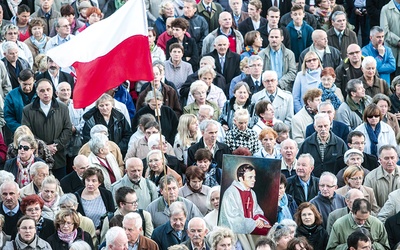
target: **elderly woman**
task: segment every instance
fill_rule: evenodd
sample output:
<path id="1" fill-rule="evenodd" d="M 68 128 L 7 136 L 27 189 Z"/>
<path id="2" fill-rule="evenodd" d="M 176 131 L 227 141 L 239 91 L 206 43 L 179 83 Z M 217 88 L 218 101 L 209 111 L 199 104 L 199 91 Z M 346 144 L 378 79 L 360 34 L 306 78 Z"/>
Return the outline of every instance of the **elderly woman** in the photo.
<path id="1" fill-rule="evenodd" d="M 291 233 L 291 229 L 287 226 L 280 224 L 277 223 L 271 228 L 267 236 L 267 237 L 275 242 L 277 250 L 285 250 L 287 249 L 287 245 L 288 243 L 293 237 Z"/>
<path id="2" fill-rule="evenodd" d="M 168 141 L 172 146 L 177 132 L 178 122 L 178 118 L 175 112 L 168 106 L 163 104 L 163 96 L 161 92 L 157 90 L 154 91 L 149 91 L 146 96 L 145 101 L 146 105 L 136 112 L 135 116 L 133 118 L 132 122 L 132 126 L 134 129 L 136 128 L 140 117 L 145 114 L 151 114 L 157 118 L 156 111 L 160 116 L 160 121 L 162 129 L 162 133 L 166 138 L 167 142 Z"/>
<path id="3" fill-rule="evenodd" d="M 4 42 L 9 41 L 16 43 L 18 48 L 18 57 L 25 59 L 29 64 L 31 68 L 33 65 L 33 57 L 31 52 L 27 45 L 23 42 L 19 41 L 18 38 L 19 30 L 17 26 L 13 24 L 7 24 L 2 30 L 2 34 L 1 34 L 4 39 Z M 3 44 L 3 48 L 4 50 L 4 46 Z M 2 51 L 2 53 L 4 52 L 6 51 Z"/>
<path id="4" fill-rule="evenodd" d="M 302 67 L 302 71 L 298 72 L 293 86 L 293 92 L 292 90 L 294 102 L 294 112 L 297 113 L 304 105 L 303 97 L 306 92 L 310 89 L 317 88 L 321 81 L 320 77 L 322 69 L 323 69 L 322 64 L 317 54 L 313 51 L 309 51 L 304 57 Z"/>
<path id="5" fill-rule="evenodd" d="M 258 152 L 254 153 L 254 156 L 258 157 L 274 159 L 281 159 L 282 157 L 280 151 L 275 148 L 276 144 L 276 139 L 278 135 L 272 128 L 268 127 L 265 127 L 260 133 L 258 137 L 259 140 L 262 146 Z"/>
<path id="6" fill-rule="evenodd" d="M 205 179 L 205 174 L 202 169 L 196 166 L 189 166 L 186 170 L 186 184 L 179 189 L 179 196 L 187 199 L 193 202 L 199 209 L 201 213 L 205 216 L 209 211 L 206 205 L 207 200 L 207 196 L 211 188 L 202 184 Z"/>
<path id="7" fill-rule="evenodd" d="M 166 60 L 166 56 L 164 51 L 158 46 L 155 44 L 156 38 L 157 38 L 155 29 L 151 27 L 148 27 L 148 38 L 151 56 L 152 57 L 152 61 L 153 63 L 156 61 L 160 61 L 164 62 Z"/>
<path id="8" fill-rule="evenodd" d="M 346 185 L 343 175 L 348 166 L 357 166 L 362 168 L 366 176 L 370 171 L 362 166 L 364 162 L 364 156 L 363 152 L 359 151 L 362 149 L 352 148 L 348 150 L 347 150 L 344 155 L 343 157 L 343 161 L 345 165 L 341 170 L 337 169 L 342 165 L 338 163 L 335 167 L 336 170 L 339 170 L 336 176 L 338 180 L 337 179 L 337 183 L 338 187 L 342 187 Z M 359 131 L 355 131 L 355 132 L 360 133 Z M 376 159 L 375 156 L 374 159 Z"/>
<path id="9" fill-rule="evenodd" d="M 28 47 L 31 52 L 33 58 L 35 58 L 39 54 L 45 53 L 45 49 L 47 41 L 51 38 L 47 37 L 43 32 L 45 24 L 43 20 L 40 18 L 33 18 L 29 23 L 29 33 L 32 35 L 27 39 L 24 42 Z M 39 65 L 35 63 L 33 66 L 34 73 L 35 72 L 39 69 Z"/>
<path id="10" fill-rule="evenodd" d="M 251 99 L 249 98 L 251 94 L 250 89 L 247 83 L 243 82 L 238 82 L 235 86 L 233 91 L 235 95 L 230 100 L 226 101 L 222 110 L 222 113 L 219 120 L 223 127 L 226 131 L 233 128 L 233 116 L 235 111 L 243 108 L 248 110 L 251 115 L 254 113 L 254 104 L 251 103 Z M 249 127 L 251 127 L 255 124 L 252 117 Z"/>
<path id="11" fill-rule="evenodd" d="M 43 206 L 44 206 L 44 202 L 38 195 L 34 194 L 33 195 L 29 195 L 23 198 L 20 204 L 20 208 L 23 214 L 35 220 L 36 226 L 36 233 L 40 238 L 45 239 L 49 237 L 54 233 L 55 229 L 53 221 L 49 219 L 42 216 Z"/>
<path id="12" fill-rule="evenodd" d="M 400 130 L 399 124 L 396 116 L 390 112 L 388 111 L 390 110 L 392 105 L 389 97 L 383 94 L 379 93 L 373 97 L 372 102 L 376 104 L 379 109 L 381 110 L 382 116 L 383 116 L 382 121 L 386 122 L 394 131 L 396 136 L 399 134 Z"/>
<path id="13" fill-rule="evenodd" d="M 47 240 L 53 249 L 62 250 L 68 250 L 71 243 L 78 241 L 84 241 L 89 244 L 92 249 L 94 248 L 90 234 L 84 231 L 79 227 L 80 223 L 79 217 L 76 211 L 69 209 L 62 209 L 57 215 L 54 222 L 55 223 L 56 231 L 53 235 L 48 238 Z"/>
<path id="14" fill-rule="evenodd" d="M 176 43 L 182 44 L 183 48 L 184 48 L 183 61 L 190 63 L 192 67 L 193 71 L 197 71 L 199 62 L 199 53 L 197 45 L 195 39 L 186 35 L 186 31 L 188 30 L 189 26 L 189 22 L 184 18 L 176 18 L 171 22 L 171 26 L 173 30 L 173 36 L 167 43 L 167 48 L 169 48 L 171 44 Z M 168 59 L 170 58 L 169 49 L 166 52 L 166 58 Z"/>
<path id="15" fill-rule="evenodd" d="M 18 138 L 18 153 L 17 157 L 7 160 L 5 164 L 4 170 L 5 170 L 13 174 L 17 183 L 18 183 L 20 188 L 21 188 L 27 185 L 31 182 L 30 172 L 30 168 L 33 163 L 39 161 L 43 161 L 39 158 L 35 157 L 34 153 L 37 149 L 37 143 L 33 136 L 29 135 L 25 135 Z"/>
<path id="16" fill-rule="evenodd" d="M 180 117 L 178 127 L 178 132 L 175 138 L 174 147 L 174 151 L 175 155 L 178 159 L 180 161 L 187 165 L 188 152 L 188 148 L 199 141 L 202 136 L 199 128 L 199 124 L 198 120 L 196 116 L 192 114 L 185 114 Z"/>
<path id="17" fill-rule="evenodd" d="M 334 83 L 336 78 L 335 70 L 331 67 L 325 67 L 321 72 L 320 79 L 321 81 L 318 87 L 318 88 L 322 90 L 322 94 L 321 101 L 326 102 L 324 101 L 328 101 L 331 102 L 334 107 L 336 111 L 344 100 L 344 98 L 340 89 L 336 87 Z"/>
<path id="18" fill-rule="evenodd" d="M 96 102 L 95 106 L 83 115 L 83 119 L 85 120 L 85 124 L 82 131 L 83 139 L 83 144 L 90 140 L 90 129 L 97 124 L 102 124 L 108 128 L 109 139 L 114 142 L 118 145 L 123 155 L 125 155 L 127 151 L 127 148 L 130 137 L 132 134 L 131 128 L 128 122 L 123 114 L 114 108 L 114 98 L 107 94 L 103 94 Z"/>
<path id="19" fill-rule="evenodd" d="M 214 101 L 211 101 L 207 99 L 207 91 L 209 87 L 205 82 L 201 80 L 196 80 L 198 81 L 193 82 L 190 87 L 190 95 L 194 98 L 194 102 L 190 101 L 190 104 L 186 105 L 183 110 L 184 114 L 192 114 L 197 116 L 199 111 L 199 107 L 206 104 L 214 108 L 214 111 L 213 120 L 217 120 L 219 118 L 220 114 L 220 109 Z M 189 104 L 189 100 L 188 98 L 188 102 Z"/>
<path id="20" fill-rule="evenodd" d="M 234 249 L 236 242 L 236 237 L 232 230 L 228 228 L 220 227 L 216 227 L 211 233 L 210 231 L 209 240 L 209 241 L 211 245 L 211 250 L 229 250 Z"/>
<path id="21" fill-rule="evenodd" d="M 278 135 L 278 136 L 276 139 L 276 144 L 275 148 L 280 151 L 281 146 L 281 142 L 289 138 L 290 127 L 286 124 L 282 122 L 277 122 L 272 128 Z M 254 131 L 254 128 L 253 129 Z"/>
<path id="22" fill-rule="evenodd" d="M 365 199 L 366 199 L 370 202 L 372 209 L 373 212 L 377 214 L 378 213 L 380 209 L 377 203 L 373 189 L 369 187 L 362 185 L 364 179 L 365 173 L 364 169 L 362 167 L 355 165 L 350 165 L 346 169 L 343 174 L 343 178 L 346 185 L 336 190 L 335 192 L 345 197 L 346 193 L 351 189 L 356 189 L 360 190 L 363 194 Z M 357 150 L 355 149 L 350 149 L 353 150 Z"/>
<path id="23" fill-rule="evenodd" d="M 384 145 L 389 144 L 395 146 L 397 146 L 395 134 L 392 128 L 385 122 L 381 122 L 383 117 L 381 112 L 376 104 L 372 103 L 365 108 L 363 115 L 363 123 L 354 130 L 362 132 L 365 136 L 365 146 L 364 151 L 365 153 L 374 155 L 378 157 L 379 148 Z"/>
<path id="24" fill-rule="evenodd" d="M 120 169 L 118 164 L 113 154 L 110 153 L 108 142 L 108 137 L 103 134 L 94 134 L 89 142 L 89 145 L 91 152 L 88 157 L 88 162 L 89 160 L 90 165 L 98 168 L 102 171 L 104 178 L 104 184 L 107 189 L 110 189 L 111 185 L 115 182 L 121 179 L 123 174 Z"/>
<path id="25" fill-rule="evenodd" d="M 86 12 L 87 20 L 85 23 L 85 25 L 80 28 L 79 27 L 77 34 L 79 31 L 79 33 L 83 31 L 88 27 L 93 24 L 100 21 L 103 15 L 100 9 L 96 7 L 89 7 Z"/>
<path id="26" fill-rule="evenodd" d="M 208 88 L 207 89 L 205 95 L 207 100 L 211 102 L 215 103 L 218 105 L 219 109 L 223 108 L 226 101 L 226 97 L 222 89 L 213 84 L 213 80 L 216 76 L 216 73 L 212 66 L 208 65 L 206 65 L 201 68 L 198 71 L 199 80 L 200 80 L 206 83 Z M 187 104 L 188 105 L 189 105 L 194 102 L 196 98 L 195 99 L 193 95 L 191 91 L 188 97 Z"/>
<path id="27" fill-rule="evenodd" d="M 172 2 L 168 0 L 166 0 L 160 3 L 159 12 L 160 16 L 156 19 L 155 23 L 155 27 L 157 35 L 158 36 L 167 30 L 166 27 L 166 22 L 167 18 L 176 16 L 175 15 L 174 12 L 174 6 Z"/>
<path id="28" fill-rule="evenodd" d="M 180 175 L 174 170 L 169 167 L 168 168 L 168 163 L 163 154 L 160 150 L 151 150 L 148 154 L 146 158 L 147 164 L 148 165 L 146 173 L 146 178 L 147 178 L 154 182 L 157 187 L 159 184 L 160 179 L 165 175 L 165 169 L 167 175 L 172 175 L 177 181 L 179 187 L 182 187 L 182 179 Z"/>
<path id="29" fill-rule="evenodd" d="M 259 31 L 256 31 L 255 30 L 247 32 L 244 38 L 244 46 L 245 46 L 241 55 L 241 60 L 246 57 L 250 57 L 252 55 L 257 55 L 259 52 L 262 46 L 263 39 L 262 38 Z"/>
<path id="30" fill-rule="evenodd" d="M 256 104 L 255 109 L 255 113 L 258 117 L 258 122 L 254 125 L 252 129 L 258 134 L 260 133 L 262 129 L 269 127 L 273 127 L 275 124 L 283 122 L 274 117 L 274 108 L 271 102 L 266 100 L 261 100 Z"/>
<path id="31" fill-rule="evenodd" d="M 54 176 L 50 175 L 50 176 L 45 177 L 42 183 L 42 185 L 40 189 L 39 197 L 44 201 L 44 205 L 42 209 L 42 211 L 43 217 L 52 220 L 54 220 L 56 215 L 59 211 L 59 201 L 60 197 L 58 193 L 58 190 L 59 182 Z"/>
<path id="32" fill-rule="evenodd" d="M 147 87 L 145 88 L 142 87 L 141 91 L 136 102 L 136 109 L 139 110 L 146 105 L 145 99 L 148 93 L 152 91 L 154 86 L 155 89 L 161 92 L 163 96 L 163 100 L 164 104 L 174 110 L 178 118 L 182 113 L 182 109 L 179 102 L 177 93 L 175 89 L 171 86 L 165 83 L 164 74 L 164 65 L 158 62 L 153 64 L 153 69 L 154 79 L 152 83 L 147 84 Z"/>
<path id="33" fill-rule="evenodd" d="M 365 94 L 371 97 L 374 97 L 377 93 L 382 93 L 388 96 L 392 94 L 390 90 L 386 81 L 381 78 L 380 79 L 377 75 L 377 68 L 376 70 L 377 64 L 375 58 L 371 56 L 368 56 L 363 59 L 361 68 L 363 73 L 363 75 L 359 78 L 358 79 L 362 81 L 365 90 Z"/>
<path id="34" fill-rule="evenodd" d="M 254 155 L 259 149 L 259 143 L 257 139 L 257 135 L 255 131 L 249 128 L 248 129 L 248 125 L 250 117 L 249 112 L 245 109 L 238 109 L 234 114 L 233 122 L 235 126 L 230 130 L 226 133 L 225 142 L 229 148 L 233 151 L 239 147 L 243 147 L 248 148 Z"/>
<path id="35" fill-rule="evenodd" d="M 36 223 L 34 219 L 27 216 L 23 216 L 18 220 L 17 224 L 18 233 L 14 241 L 8 241 L 2 250 L 21 250 L 25 249 L 40 250 L 49 250 L 53 249 L 49 243 L 39 237 L 36 231 Z"/>
<path id="36" fill-rule="evenodd" d="M 167 49 L 171 57 L 165 63 L 165 73 L 166 79 L 174 84 L 176 88 L 178 93 L 188 77 L 190 75 L 193 73 L 192 65 L 190 63 L 183 61 L 183 57 L 185 52 L 184 48 L 181 44 L 177 43 L 172 43 Z"/>
<path id="37" fill-rule="evenodd" d="M 207 227 L 209 231 L 213 231 L 217 226 L 220 200 L 220 186 L 213 186 L 209 191 L 207 197 L 206 203 L 207 207 L 210 212 L 203 218 L 206 222 Z"/>
<path id="38" fill-rule="evenodd" d="M 213 160 L 213 155 L 210 150 L 209 150 L 205 148 L 201 148 L 196 151 L 195 156 L 195 161 L 196 161 L 195 165 L 199 167 L 205 174 L 205 178 L 203 182 L 204 185 L 211 187 L 218 185 L 220 185 L 222 177 L 222 169 L 217 167 L 217 165 Z"/>
<path id="39" fill-rule="evenodd" d="M 115 207 L 111 192 L 104 188 L 100 187 L 104 181 L 104 177 L 102 171 L 96 167 L 88 167 L 85 171 L 82 177 L 85 187 L 75 192 L 79 204 L 76 211 L 92 220 L 96 229 L 99 229 L 101 216 L 102 216 L 108 212 L 115 212 Z M 100 231 L 98 230 L 95 234 L 99 235 Z"/>
<path id="40" fill-rule="evenodd" d="M 302 237 L 300 236 L 306 237 L 314 249 L 326 249 L 327 244 L 328 242 L 329 236 L 326 230 L 322 227 L 323 220 L 321 215 L 317 209 L 316 206 L 309 202 L 304 202 L 299 205 L 297 212 L 294 217 L 298 227 L 296 231 L 296 237 Z"/>

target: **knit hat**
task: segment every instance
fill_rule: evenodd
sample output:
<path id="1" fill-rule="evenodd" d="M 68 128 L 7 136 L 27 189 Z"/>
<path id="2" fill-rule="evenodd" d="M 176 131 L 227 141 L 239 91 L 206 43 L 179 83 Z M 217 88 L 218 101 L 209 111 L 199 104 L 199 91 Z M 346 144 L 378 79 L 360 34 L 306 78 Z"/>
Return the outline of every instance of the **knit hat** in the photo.
<path id="1" fill-rule="evenodd" d="M 347 162 L 349 159 L 351 154 L 357 154 L 361 156 L 363 160 L 363 156 L 364 157 L 362 152 L 360 150 L 356 149 L 350 149 L 346 151 L 344 155 L 344 163 L 348 163 Z"/>
<path id="2" fill-rule="evenodd" d="M 89 8 L 93 6 L 91 5 L 90 1 L 81 1 L 83 2 L 79 3 L 78 11 L 79 9 L 79 11 L 84 8 Z"/>

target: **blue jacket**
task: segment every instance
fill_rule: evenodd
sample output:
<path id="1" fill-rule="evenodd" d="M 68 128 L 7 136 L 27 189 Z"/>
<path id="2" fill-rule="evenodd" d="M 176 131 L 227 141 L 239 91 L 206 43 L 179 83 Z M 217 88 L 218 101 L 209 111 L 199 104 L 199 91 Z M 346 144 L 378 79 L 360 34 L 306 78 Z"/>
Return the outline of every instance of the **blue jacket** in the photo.
<path id="1" fill-rule="evenodd" d="M 293 21 L 291 21 L 286 27 L 289 33 L 290 38 L 291 42 L 291 49 L 295 55 L 295 59 L 297 63 L 299 60 L 300 54 L 313 43 L 311 37 L 313 30 L 313 28 L 304 21 L 302 26 L 300 30 L 301 30 L 301 37 L 300 39 L 297 30 L 295 29 Z"/>
<path id="2" fill-rule="evenodd" d="M 393 55 L 392 50 L 388 46 L 384 46 L 385 48 L 385 53 L 383 57 L 379 55 L 378 51 L 374 48 L 371 42 L 370 43 L 362 48 L 362 55 L 365 56 L 370 56 L 374 57 L 377 63 L 376 69 L 382 79 L 384 79 L 389 85 L 390 87 L 390 74 L 396 70 L 396 61 Z"/>
<path id="3" fill-rule="evenodd" d="M 28 96 L 24 94 L 23 93 L 20 87 L 18 87 L 9 92 L 5 99 L 4 110 L 4 118 L 6 122 L 7 127 L 14 133 L 14 132 L 21 124 L 23 108 L 34 100 L 36 96 L 36 91 L 35 89 L 31 90 L 35 93 L 31 100 L 29 100 Z"/>
<path id="4" fill-rule="evenodd" d="M 136 111 L 132 98 L 128 92 L 126 88 L 121 85 L 120 85 L 115 93 L 114 97 L 117 101 L 121 102 L 126 105 L 127 109 L 128 109 L 129 115 L 131 119 L 133 118 L 136 112 Z"/>

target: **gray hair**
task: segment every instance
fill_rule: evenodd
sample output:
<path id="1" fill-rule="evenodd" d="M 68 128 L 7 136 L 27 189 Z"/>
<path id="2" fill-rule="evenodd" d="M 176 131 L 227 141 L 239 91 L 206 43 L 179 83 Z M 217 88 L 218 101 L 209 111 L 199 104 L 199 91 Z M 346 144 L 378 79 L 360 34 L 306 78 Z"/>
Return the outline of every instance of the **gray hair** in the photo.
<path id="1" fill-rule="evenodd" d="M 32 164 L 30 168 L 30 174 L 31 176 L 35 176 L 37 174 L 37 170 L 40 169 L 42 169 L 47 168 L 45 169 L 49 170 L 49 166 L 46 163 L 42 162 L 36 162 Z"/>
<path id="2" fill-rule="evenodd" d="M 42 184 L 41 188 L 42 188 L 47 184 L 55 184 L 56 186 L 56 190 L 58 185 L 59 185 L 59 181 L 52 175 L 48 175 L 50 176 L 45 177 L 43 181 L 42 180 Z"/>
<path id="3" fill-rule="evenodd" d="M 326 171 L 322 173 L 320 177 L 320 181 L 322 178 L 322 177 L 327 176 L 329 176 L 333 178 L 333 181 L 334 185 L 337 185 L 337 178 L 333 173 Z"/>
<path id="4" fill-rule="evenodd" d="M 90 131 L 90 137 L 92 138 L 94 134 L 98 134 L 99 133 L 103 134 L 105 133 L 107 137 L 108 135 L 108 128 L 105 126 L 101 124 L 96 124 L 98 125 L 93 126 Z"/>
<path id="5" fill-rule="evenodd" d="M 169 207 L 171 217 L 173 215 L 174 215 L 178 214 L 182 212 L 183 212 L 186 218 L 187 214 L 187 210 L 184 203 L 180 201 L 174 201 Z"/>
<path id="6" fill-rule="evenodd" d="M 20 190 L 19 187 L 19 185 L 14 181 L 5 181 L 5 182 L 1 184 L 0 189 L 0 193 L 4 193 L 2 192 L 4 187 L 4 186 L 9 185 L 14 185 L 17 191 L 18 194 Z"/>
<path id="7" fill-rule="evenodd" d="M 116 239 L 118 236 L 119 235 L 126 235 L 125 230 L 123 228 L 117 226 L 110 228 L 107 232 L 105 238 L 106 238 L 107 248 L 108 250 L 109 248 L 107 247 L 114 244 Z"/>
<path id="8" fill-rule="evenodd" d="M 160 141 L 160 134 L 158 133 L 154 133 L 156 134 L 152 134 L 148 139 L 148 146 L 149 150 L 152 150 L 152 147 L 156 145 L 159 145 Z M 161 135 L 163 140 L 165 141 L 165 136 L 163 135 Z"/>
<path id="9" fill-rule="evenodd" d="M 200 131 L 204 132 L 208 126 L 212 124 L 218 127 L 218 122 L 217 122 L 213 120 L 205 120 L 201 122 L 199 126 L 200 130 Z"/>
<path id="10" fill-rule="evenodd" d="M 285 146 L 283 145 L 287 143 L 290 142 L 294 145 L 295 145 L 296 150 L 298 149 L 298 145 L 296 141 L 290 138 L 285 139 L 284 141 L 282 141 L 280 145 L 281 145 L 281 149 Z"/>
<path id="11" fill-rule="evenodd" d="M 263 59 L 258 55 L 251 55 L 248 60 L 248 64 L 249 68 L 255 61 L 261 61 L 262 66 L 263 64 Z"/>
<path id="12" fill-rule="evenodd" d="M 54 23 L 55 27 L 58 27 L 59 29 L 60 25 L 61 24 L 59 24 L 61 20 L 64 20 L 69 21 L 64 17 L 60 17 L 56 19 Z"/>
<path id="13" fill-rule="evenodd" d="M 220 241 L 226 238 L 230 238 L 231 240 L 232 245 L 234 245 L 236 242 L 236 237 L 232 230 L 228 228 L 222 227 L 217 226 L 211 231 L 208 237 L 209 237 L 209 241 L 211 245 L 211 249 L 216 249 L 216 247 Z"/>
<path id="14" fill-rule="evenodd" d="M 98 105 L 102 102 L 106 102 L 107 101 L 111 102 L 111 103 L 114 108 L 115 104 L 115 101 L 113 97 L 106 93 L 103 94 L 96 100 L 95 105 L 97 109 Z"/>
<path id="15" fill-rule="evenodd" d="M 296 230 L 297 226 L 297 225 L 295 221 L 291 219 L 284 219 L 280 221 L 280 224 L 290 227 L 294 227 Z"/>
<path id="16" fill-rule="evenodd" d="M 314 125 L 316 125 L 317 121 L 321 119 L 328 119 L 326 120 L 330 121 L 329 118 L 328 114 L 324 113 L 319 113 L 315 115 L 314 118 Z"/>
<path id="17" fill-rule="evenodd" d="M 212 75 L 213 79 L 216 77 L 216 72 L 213 67 L 214 66 L 208 65 L 206 65 L 204 66 L 198 70 L 198 76 L 199 78 L 205 74 L 209 74 L 208 73 Z"/>
<path id="18" fill-rule="evenodd" d="M 71 89 L 70 85 L 71 86 L 68 82 L 63 81 L 65 82 L 61 82 L 57 85 L 56 90 L 58 92 L 59 92 L 61 88 L 65 85 L 70 87 L 70 91 Z"/>
<path id="19" fill-rule="evenodd" d="M 136 212 L 130 212 L 124 216 L 123 220 L 123 224 L 127 222 L 129 220 L 135 220 L 135 228 L 138 229 L 142 228 L 142 221 L 143 223 L 141 216 Z"/>
<path id="20" fill-rule="evenodd" d="M 240 118 L 238 117 L 247 117 L 249 120 L 250 116 L 250 115 L 247 109 L 237 109 L 234 113 L 234 119 L 236 120 Z"/>
<path id="21" fill-rule="evenodd" d="M 389 110 L 391 106 L 391 101 L 389 97 L 384 94 L 380 93 L 376 94 L 372 99 L 372 103 L 378 104 L 377 103 L 380 101 L 386 101 L 388 105 Z"/>
<path id="22" fill-rule="evenodd" d="M 384 29 L 379 26 L 373 26 L 370 30 L 370 36 L 374 36 L 375 35 L 378 33 L 383 33 L 384 31 Z"/>
<path id="23" fill-rule="evenodd" d="M 346 13 L 345 13 L 342 11 L 335 11 L 332 15 L 331 17 L 332 21 L 336 21 L 336 17 L 339 15 L 345 15 L 345 17 L 347 17 Z"/>
<path id="24" fill-rule="evenodd" d="M 374 57 L 370 56 L 366 56 L 362 61 L 362 68 L 366 69 L 364 68 L 366 68 L 368 64 L 373 64 L 375 68 L 377 67 L 377 63 Z"/>
<path id="25" fill-rule="evenodd" d="M 320 113 L 321 109 L 326 106 L 330 106 L 330 107 L 333 111 L 335 110 L 334 107 L 331 102 L 330 102 L 324 101 L 326 102 L 321 102 L 318 106 L 318 113 Z"/>
<path id="26" fill-rule="evenodd" d="M 8 50 L 14 49 L 18 50 L 19 49 L 17 44 L 14 42 L 11 41 L 7 41 L 3 43 L 2 48 L 5 53 L 7 53 L 10 51 Z"/>
<path id="27" fill-rule="evenodd" d="M 69 250 L 91 250 L 91 248 L 89 244 L 82 240 L 78 240 L 74 242 L 70 245 L 70 246 Z"/>
<path id="28" fill-rule="evenodd" d="M 301 154 L 298 158 L 298 159 L 303 158 L 309 158 L 310 164 L 312 166 L 314 166 L 315 162 L 314 158 L 313 157 L 310 153 L 305 153 Z"/>
<path id="29" fill-rule="evenodd" d="M 211 56 L 203 56 L 200 60 L 200 64 L 204 61 L 208 61 L 208 65 L 209 64 L 215 68 L 215 59 Z"/>
<path id="30" fill-rule="evenodd" d="M 241 88 L 243 85 L 250 96 L 252 94 L 248 85 L 246 82 L 241 81 L 237 83 L 234 88 L 233 93 L 234 93 L 240 88 Z"/>
<path id="31" fill-rule="evenodd" d="M 106 147 L 107 143 L 109 140 L 107 136 L 103 134 L 97 133 L 99 134 L 94 134 L 89 141 L 89 145 L 91 152 L 96 155 L 99 154 L 100 150 Z"/>
<path id="32" fill-rule="evenodd" d="M 213 186 L 209 191 L 207 195 L 206 205 L 207 207 L 210 211 L 214 210 L 213 206 L 212 208 L 211 199 L 212 193 L 216 192 L 220 193 L 221 188 L 218 184 L 217 186 Z"/>
<path id="33" fill-rule="evenodd" d="M 270 230 L 267 236 L 268 238 L 272 240 L 276 243 L 283 237 L 291 234 L 291 230 L 288 226 L 276 223 Z"/>
<path id="34" fill-rule="evenodd" d="M 262 79 L 266 79 L 266 76 L 269 74 L 273 75 L 274 79 L 277 80 L 278 80 L 278 76 L 276 72 L 277 71 L 267 70 L 263 72 L 262 75 Z"/>
<path id="35" fill-rule="evenodd" d="M 164 158 L 164 162 L 166 166 L 168 163 L 167 164 L 167 160 L 164 156 L 161 150 L 157 149 L 154 149 L 154 150 L 149 151 L 146 157 L 147 165 L 149 162 L 149 157 L 152 155 L 157 154 L 161 157 Z"/>
<path id="36" fill-rule="evenodd" d="M 193 96 L 194 94 L 194 92 L 200 90 L 198 89 L 203 89 L 207 90 L 208 89 L 208 85 L 203 81 L 201 80 L 197 80 L 193 82 L 190 87 L 190 92 Z"/>
<path id="37" fill-rule="evenodd" d="M 205 105 L 201 105 L 199 108 L 199 112 L 203 110 L 209 110 L 209 116 L 210 116 L 212 117 L 214 113 L 214 108 L 211 106 L 207 104 L 203 104 Z"/>
<path id="38" fill-rule="evenodd" d="M 350 96 L 351 92 L 356 92 L 357 90 L 356 84 L 357 85 L 363 85 L 363 82 L 361 80 L 357 79 L 352 79 L 348 81 L 346 87 L 346 91 Z"/>
<path id="39" fill-rule="evenodd" d="M 1 35 L 4 39 L 5 37 L 5 36 L 7 32 L 7 31 L 12 30 L 17 30 L 18 32 L 19 28 L 15 25 L 13 24 L 9 24 L 5 26 L 4 26 L 2 30 L 1 31 Z M 15 45 L 15 42 L 14 43 Z"/>
<path id="40" fill-rule="evenodd" d="M 15 180 L 15 176 L 11 173 L 7 171 L 3 170 L 0 170 L 0 185 L 5 182 L 8 181 L 13 181 Z"/>
<path id="41" fill-rule="evenodd" d="M 160 101 L 163 101 L 163 97 L 162 93 L 158 90 L 155 90 L 155 95 L 154 97 L 154 93 L 153 91 L 149 91 L 146 96 L 145 99 L 145 103 L 148 103 L 155 98 Z"/>
<path id="42" fill-rule="evenodd" d="M 218 44 L 220 41 L 221 40 L 228 41 L 229 43 L 229 39 L 224 35 L 220 35 L 216 37 L 214 41 L 214 45 Z"/>
<path id="43" fill-rule="evenodd" d="M 62 195 L 59 200 L 59 205 L 62 206 L 60 205 L 65 205 L 69 206 L 71 205 L 75 206 L 79 204 L 75 195 L 71 193 L 67 193 L 63 195 Z"/>

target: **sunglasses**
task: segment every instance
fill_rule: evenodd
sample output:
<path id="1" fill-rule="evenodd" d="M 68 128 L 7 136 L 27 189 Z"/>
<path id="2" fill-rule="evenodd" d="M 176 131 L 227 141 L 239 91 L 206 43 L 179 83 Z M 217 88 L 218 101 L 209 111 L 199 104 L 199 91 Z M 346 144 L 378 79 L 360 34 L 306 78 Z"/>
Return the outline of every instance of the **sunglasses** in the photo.
<path id="1" fill-rule="evenodd" d="M 370 116 L 366 116 L 369 118 L 380 118 L 380 115 L 372 115 Z"/>
<path id="2" fill-rule="evenodd" d="M 32 149 L 28 146 L 25 146 L 21 145 L 17 148 L 20 150 L 24 149 L 22 150 L 27 151 L 30 149 Z"/>
<path id="3" fill-rule="evenodd" d="M 306 60 L 306 63 L 315 62 L 319 60 L 316 58 L 311 58 L 313 59 Z"/>

